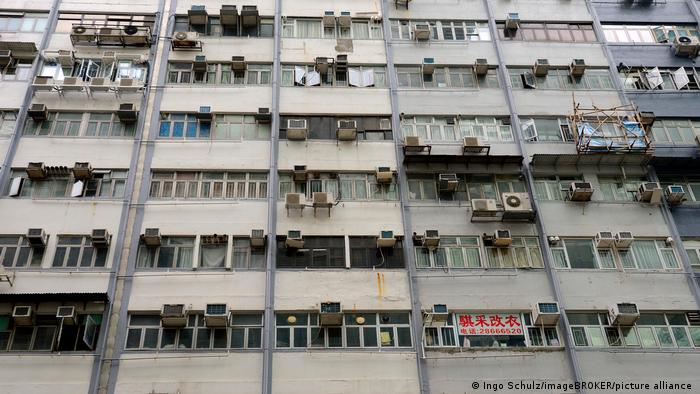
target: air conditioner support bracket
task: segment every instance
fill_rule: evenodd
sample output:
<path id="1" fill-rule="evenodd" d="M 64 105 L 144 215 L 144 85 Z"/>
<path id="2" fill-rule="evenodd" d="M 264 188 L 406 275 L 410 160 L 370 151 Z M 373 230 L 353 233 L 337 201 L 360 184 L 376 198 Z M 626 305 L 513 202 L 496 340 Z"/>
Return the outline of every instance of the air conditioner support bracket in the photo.
<path id="1" fill-rule="evenodd" d="M 482 154 L 489 155 L 490 151 L 490 145 L 482 145 L 480 146 L 464 146 L 463 149 L 462 154 L 465 155 L 469 153 L 474 154 Z"/>
<path id="2" fill-rule="evenodd" d="M 327 204 L 319 205 L 321 204 L 316 204 L 313 206 L 314 210 L 314 217 L 316 217 L 317 208 L 318 209 L 327 209 L 329 219 L 331 216 L 331 210 L 333 206 L 333 204 Z"/>
<path id="3" fill-rule="evenodd" d="M 295 210 L 299 210 L 299 213 L 302 218 L 303 216 L 303 210 L 305 206 L 303 205 L 302 205 L 298 207 L 291 207 L 287 206 L 286 209 L 287 217 L 289 217 L 289 215 L 290 209 Z"/>
<path id="4" fill-rule="evenodd" d="M 404 155 L 406 155 L 406 153 L 421 153 L 427 151 L 429 156 L 431 153 L 432 147 L 431 145 L 413 146 L 405 146 L 404 144 L 403 149 Z"/>
<path id="5" fill-rule="evenodd" d="M 2 274 L 0 274 L 0 282 L 8 282 L 10 285 L 12 287 L 14 283 L 14 272 L 6 272 Z"/>

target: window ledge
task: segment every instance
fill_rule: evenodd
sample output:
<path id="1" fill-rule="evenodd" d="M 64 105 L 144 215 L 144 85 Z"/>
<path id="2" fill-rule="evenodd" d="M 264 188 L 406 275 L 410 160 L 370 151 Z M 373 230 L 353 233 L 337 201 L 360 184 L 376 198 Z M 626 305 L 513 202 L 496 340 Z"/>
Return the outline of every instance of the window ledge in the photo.
<path id="1" fill-rule="evenodd" d="M 565 350 L 564 346 L 534 347 L 536 346 L 524 347 L 456 347 L 458 346 L 450 347 L 433 347 L 425 346 L 426 352 L 431 352 L 449 354 L 458 355 L 466 353 L 472 354 L 493 352 L 502 353 L 509 352 L 518 353 L 511 356 L 521 357 L 523 353 L 528 353 L 534 356 L 535 353 L 542 353 L 559 352 Z M 429 359 L 432 357 L 427 357 L 425 358 Z"/>
<path id="2" fill-rule="evenodd" d="M 584 347 L 576 346 L 575 351 L 597 352 L 616 353 L 627 353 L 631 354 L 648 353 L 652 354 L 655 353 L 659 354 L 668 353 L 691 353 L 696 354 L 700 353 L 700 349 L 690 348 L 646 348 L 624 347 Z"/>

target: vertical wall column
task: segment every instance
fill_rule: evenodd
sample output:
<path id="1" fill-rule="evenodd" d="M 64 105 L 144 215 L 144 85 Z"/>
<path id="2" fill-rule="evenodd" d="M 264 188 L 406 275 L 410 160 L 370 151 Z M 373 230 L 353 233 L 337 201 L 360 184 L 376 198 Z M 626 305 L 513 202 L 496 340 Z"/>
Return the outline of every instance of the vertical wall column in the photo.
<path id="1" fill-rule="evenodd" d="M 387 1 L 381 0 L 381 9 L 388 77 L 390 89 L 392 127 L 397 166 L 396 171 L 404 235 L 403 250 L 408 276 L 408 282 L 411 301 L 411 317 L 413 340 L 416 350 L 417 369 L 420 393 L 430 393 L 428 377 L 426 371 L 426 363 L 423 345 L 423 328 L 422 313 L 418 290 L 415 260 L 415 251 L 411 244 L 412 229 L 408 204 L 409 199 L 408 190 L 408 182 L 405 169 L 403 165 L 403 155 L 401 134 L 400 115 L 397 90 L 398 82 L 393 60 L 393 51 L 391 39 L 391 29 L 387 9 Z"/>
<path id="2" fill-rule="evenodd" d="M 530 169 L 529 158 L 525 147 L 514 97 L 512 91 L 512 86 L 507 71 L 507 66 L 504 61 L 495 20 L 489 0 L 483 0 L 484 6 L 487 11 L 489 27 L 497 57 L 499 78 L 506 96 L 506 100 L 510 113 L 511 124 L 515 135 L 514 139 L 523 158 L 522 171 L 529 197 L 536 214 L 535 219 L 539 242 L 549 282 L 555 299 L 560 306 L 561 316 L 559 320 L 559 327 L 563 332 L 564 343 L 574 380 L 579 381 L 583 380 L 582 374 L 574 347 L 569 324 L 566 314 L 566 306 L 563 299 L 556 270 L 554 268 L 552 255 L 547 240 L 547 234 L 533 189 L 533 178 Z M 583 388 L 579 392 L 584 393 L 587 391 Z"/>

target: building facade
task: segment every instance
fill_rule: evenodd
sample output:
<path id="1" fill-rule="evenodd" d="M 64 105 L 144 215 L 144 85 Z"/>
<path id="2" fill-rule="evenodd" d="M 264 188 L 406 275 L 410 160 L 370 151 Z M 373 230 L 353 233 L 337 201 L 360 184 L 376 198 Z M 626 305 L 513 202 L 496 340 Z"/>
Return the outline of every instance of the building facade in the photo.
<path id="1" fill-rule="evenodd" d="M 700 384 L 694 363 L 700 362 L 700 71 L 695 62 L 700 46 L 700 1 L 692 0 L 352 0 L 293 1 L 119 0 L 101 4 L 70 0 L 4 0 L 0 12 L 0 393 L 474 393 L 509 389 L 508 383 L 547 383 L 544 393 L 614 392 L 610 389 L 569 387 L 584 380 L 652 384 L 651 392 L 692 393 Z M 529 392 L 525 386 L 510 386 L 510 392 Z M 659 380 L 674 385 L 654 390 Z M 634 386 L 617 392 L 646 392 Z"/>

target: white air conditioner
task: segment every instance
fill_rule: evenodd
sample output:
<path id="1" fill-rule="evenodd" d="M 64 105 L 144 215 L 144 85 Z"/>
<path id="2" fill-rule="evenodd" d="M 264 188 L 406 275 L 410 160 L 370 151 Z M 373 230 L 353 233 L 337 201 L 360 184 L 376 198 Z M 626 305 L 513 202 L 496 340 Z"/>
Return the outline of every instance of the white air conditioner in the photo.
<path id="1" fill-rule="evenodd" d="M 112 237 L 106 229 L 93 229 L 91 235 L 91 242 L 94 247 L 105 247 L 109 246 L 110 241 Z"/>
<path id="2" fill-rule="evenodd" d="M 120 121 L 124 123 L 132 123 L 136 121 L 138 117 L 138 111 L 134 103 L 124 103 L 120 104 L 116 114 Z"/>
<path id="3" fill-rule="evenodd" d="M 616 325 L 632 326 L 640 317 L 639 311 L 637 305 L 633 303 L 618 303 L 610 306 L 609 311 L 609 316 L 611 324 Z"/>
<path id="4" fill-rule="evenodd" d="M 590 201 L 594 192 L 592 185 L 588 182 L 571 182 L 567 195 L 567 199 L 571 201 Z"/>
<path id="5" fill-rule="evenodd" d="M 251 232 L 251 237 L 250 241 L 251 247 L 264 247 L 266 242 L 266 237 L 265 233 L 263 229 L 253 229 Z"/>
<path id="6" fill-rule="evenodd" d="M 74 52 L 70 50 L 58 50 L 57 53 L 56 59 L 60 65 L 65 66 L 71 67 L 74 66 L 75 61 Z"/>
<path id="7" fill-rule="evenodd" d="M 227 304 L 207 304 L 206 307 L 204 316 L 205 320 L 206 327 L 224 327 L 228 326 L 229 318 L 229 312 Z"/>
<path id="8" fill-rule="evenodd" d="M 430 39 L 431 34 L 430 25 L 428 24 L 416 24 L 414 27 L 413 31 L 414 39 L 420 41 L 426 41 Z"/>
<path id="9" fill-rule="evenodd" d="M 597 248 L 610 248 L 614 246 L 615 242 L 615 238 L 613 233 L 608 231 L 603 231 L 597 233 L 594 238 L 594 241 Z"/>
<path id="10" fill-rule="evenodd" d="M 207 60 L 205 55 L 198 55 L 194 56 L 193 64 L 193 68 L 191 68 L 195 71 L 206 71 L 207 69 Z"/>
<path id="11" fill-rule="evenodd" d="M 584 59 L 573 59 L 571 64 L 570 65 L 569 69 L 571 77 L 579 77 L 583 76 L 585 72 L 586 66 Z"/>
<path id="12" fill-rule="evenodd" d="M 691 58 L 697 57 L 700 50 L 700 42 L 697 37 L 685 36 L 680 36 L 675 38 L 674 43 L 674 51 L 677 56 L 685 56 Z"/>
<path id="13" fill-rule="evenodd" d="M 146 228 L 143 235 L 141 237 L 145 245 L 152 247 L 156 247 L 161 245 L 161 237 L 159 228 Z"/>
<path id="14" fill-rule="evenodd" d="M 354 120 L 337 120 L 337 128 L 336 132 L 338 140 L 343 141 L 355 141 L 357 138 L 357 122 Z"/>
<path id="15" fill-rule="evenodd" d="M 194 32 L 176 32 L 173 36 L 171 41 L 173 46 L 177 48 L 188 47 L 196 47 L 197 45 L 198 33 Z"/>
<path id="16" fill-rule="evenodd" d="M 320 326 L 342 326 L 343 317 L 342 310 L 340 302 L 321 302 L 319 310 L 319 322 Z"/>
<path id="17" fill-rule="evenodd" d="M 390 167 L 385 167 L 381 166 L 376 168 L 375 175 L 377 183 L 384 183 L 382 184 L 391 183 L 393 180 L 393 172 Z"/>
<path id="18" fill-rule="evenodd" d="M 323 17 L 323 24 L 324 28 L 334 28 L 335 26 L 336 19 L 334 11 L 325 11 Z"/>
<path id="19" fill-rule="evenodd" d="M 548 73 L 549 67 L 549 63 L 547 59 L 537 59 L 534 66 L 533 67 L 533 74 L 538 77 L 542 77 L 547 75 Z"/>
<path id="20" fill-rule="evenodd" d="M 501 196 L 503 203 L 504 211 L 508 213 L 512 212 L 525 213 L 530 213 L 534 212 L 528 193 L 502 193 Z"/>
<path id="21" fill-rule="evenodd" d="M 480 76 L 482 76 L 487 74 L 489 69 L 488 60 L 484 58 L 478 58 L 473 66 L 473 70 L 475 75 Z"/>
<path id="22" fill-rule="evenodd" d="M 508 29 L 518 29 L 520 21 L 519 13 L 508 13 L 506 19 L 505 23 L 505 27 Z"/>
<path id="23" fill-rule="evenodd" d="M 46 120 L 48 116 L 48 110 L 45 104 L 32 104 L 27 111 L 27 115 L 31 118 L 36 122 L 40 122 Z M 41 77 L 36 77 L 35 79 Z"/>
<path id="24" fill-rule="evenodd" d="M 26 238 L 31 247 L 41 247 L 39 248 L 45 247 L 48 239 L 48 236 L 42 228 L 31 228 L 27 230 Z"/>
<path id="25" fill-rule="evenodd" d="M 334 59 L 333 58 L 323 57 L 316 57 L 315 60 L 315 68 L 317 72 L 323 75 L 327 74 L 330 66 L 334 63 Z"/>
<path id="26" fill-rule="evenodd" d="M 89 162 L 75 162 L 74 166 L 72 169 L 73 174 L 76 179 L 87 179 L 92 177 L 93 170 Z"/>
<path id="27" fill-rule="evenodd" d="M 301 231 L 295 230 L 289 230 L 285 242 L 285 246 L 288 248 L 300 249 L 304 247 L 304 242 Z"/>
<path id="28" fill-rule="evenodd" d="M 479 216 L 490 216 L 495 215 L 498 211 L 497 201 L 494 199 L 472 199 L 471 204 L 473 212 Z"/>
<path id="29" fill-rule="evenodd" d="M 306 140 L 308 132 L 307 123 L 307 119 L 287 119 L 287 139 L 293 141 Z"/>
<path id="30" fill-rule="evenodd" d="M 671 204 L 679 204 L 683 202 L 685 195 L 684 187 L 680 185 L 668 185 L 665 190 L 665 196 L 667 201 Z"/>
<path id="31" fill-rule="evenodd" d="M 352 21 L 351 11 L 341 11 L 339 16 L 338 19 L 338 23 L 340 27 L 351 27 Z"/>
<path id="32" fill-rule="evenodd" d="M 307 180 L 308 174 L 306 165 L 295 165 L 293 171 L 293 180 L 296 182 L 304 182 Z"/>
<path id="33" fill-rule="evenodd" d="M 18 305 L 13 308 L 12 316 L 13 320 L 16 325 L 25 326 L 33 324 L 34 316 L 33 306 L 27 305 Z"/>
<path id="34" fill-rule="evenodd" d="M 634 240 L 634 238 L 631 232 L 618 232 L 615 236 L 615 246 L 618 248 L 629 248 L 632 244 Z"/>
<path id="35" fill-rule="evenodd" d="M 422 69 L 422 73 L 425 75 L 432 75 L 435 69 L 435 59 L 431 57 L 427 58 L 423 58 L 422 65 L 421 64 Z"/>
<path id="36" fill-rule="evenodd" d="M 304 206 L 305 202 L 304 196 L 300 193 L 286 193 L 285 196 L 285 204 L 286 208 L 296 209 Z"/>
<path id="37" fill-rule="evenodd" d="M 513 240 L 511 234 L 509 230 L 498 230 L 494 233 L 493 240 L 493 246 L 503 247 L 507 247 L 511 245 Z"/>
<path id="38" fill-rule="evenodd" d="M 210 123 L 213 119 L 213 114 L 211 108 L 211 106 L 200 106 L 198 110 L 195 115 L 195 116 L 200 122 L 205 123 Z"/>
<path id="39" fill-rule="evenodd" d="M 47 172 L 43 162 L 30 162 L 26 168 L 26 172 L 29 179 L 34 180 L 42 180 L 47 176 Z"/>
<path id="40" fill-rule="evenodd" d="M 658 183 L 654 182 L 645 182 L 640 185 L 637 196 L 639 201 L 647 203 L 657 204 L 661 202 L 662 192 L 662 188 Z"/>
<path id="41" fill-rule="evenodd" d="M 102 77 L 95 77 L 90 80 L 89 84 L 89 88 L 90 92 L 108 92 L 111 88 L 109 79 Z"/>
<path id="42" fill-rule="evenodd" d="M 313 192 L 312 197 L 312 203 L 313 207 L 330 207 L 333 203 L 333 197 L 331 193 L 325 192 Z"/>
<path id="43" fill-rule="evenodd" d="M 438 247 L 440 243 L 440 238 L 438 230 L 426 230 L 422 242 L 422 246 L 429 249 L 433 249 Z"/>
<path id="44" fill-rule="evenodd" d="M 560 312 L 558 303 L 554 302 L 539 302 L 532 308 L 532 319 L 536 325 L 542 325 L 553 326 L 557 324 L 559 320 L 560 316 Z"/>
<path id="45" fill-rule="evenodd" d="M 405 145 L 404 147 L 407 152 L 422 152 L 426 146 L 423 141 L 421 137 L 415 136 L 405 136 Z"/>
<path id="46" fill-rule="evenodd" d="M 186 310 L 184 304 L 163 304 L 161 312 L 161 320 L 162 326 L 167 327 L 182 327 L 186 326 L 187 322 L 187 315 Z"/>
<path id="47" fill-rule="evenodd" d="M 392 248 L 394 247 L 396 243 L 396 239 L 394 236 L 393 231 L 387 231 L 389 230 L 385 231 L 381 231 L 379 236 L 377 240 L 377 247 L 380 248 Z"/>
<path id="48" fill-rule="evenodd" d="M 439 174 L 439 178 L 438 182 L 439 190 L 442 192 L 453 192 L 457 190 L 459 184 L 459 180 L 457 174 L 450 173 L 448 174 Z"/>
<path id="49" fill-rule="evenodd" d="M 63 324 L 70 325 L 75 325 L 77 322 L 77 317 L 76 312 L 74 306 L 59 306 L 57 309 L 56 318 L 62 320 Z"/>

